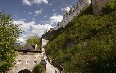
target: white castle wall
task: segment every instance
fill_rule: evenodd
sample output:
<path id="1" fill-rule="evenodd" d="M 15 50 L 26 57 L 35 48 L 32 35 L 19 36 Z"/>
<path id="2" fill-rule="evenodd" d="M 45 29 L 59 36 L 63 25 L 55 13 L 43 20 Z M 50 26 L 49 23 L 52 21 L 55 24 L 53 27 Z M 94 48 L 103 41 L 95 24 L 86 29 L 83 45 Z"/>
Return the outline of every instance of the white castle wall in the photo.
<path id="1" fill-rule="evenodd" d="M 42 49 L 45 45 L 46 47 L 46 44 L 50 41 L 43 38 L 42 39 Z"/>
<path id="2" fill-rule="evenodd" d="M 71 22 L 71 21 L 75 16 L 79 15 L 82 10 L 87 7 L 90 6 L 91 2 L 91 0 L 80 0 L 77 4 L 72 7 L 69 12 L 66 11 L 63 17 L 63 20 L 57 24 L 59 25 L 52 30 L 56 30 L 62 27 L 65 28 L 66 25 L 70 22 Z"/>
<path id="3" fill-rule="evenodd" d="M 38 64 L 40 63 L 42 55 L 40 54 L 42 53 L 31 53 L 27 52 L 27 54 L 26 54 L 19 52 L 17 57 L 16 58 L 16 62 L 14 63 L 16 63 L 14 67 L 6 73 L 17 73 L 22 70 L 26 69 L 32 72 L 33 68 Z"/>
<path id="4" fill-rule="evenodd" d="M 47 40 L 43 38 L 42 39 L 42 53 L 41 53 L 43 57 L 47 64 L 46 65 L 46 73 L 57 73 L 55 72 L 60 73 L 61 73 L 59 70 L 48 62 L 47 56 L 45 52 L 44 46 L 46 46 L 49 41 L 50 40 Z"/>

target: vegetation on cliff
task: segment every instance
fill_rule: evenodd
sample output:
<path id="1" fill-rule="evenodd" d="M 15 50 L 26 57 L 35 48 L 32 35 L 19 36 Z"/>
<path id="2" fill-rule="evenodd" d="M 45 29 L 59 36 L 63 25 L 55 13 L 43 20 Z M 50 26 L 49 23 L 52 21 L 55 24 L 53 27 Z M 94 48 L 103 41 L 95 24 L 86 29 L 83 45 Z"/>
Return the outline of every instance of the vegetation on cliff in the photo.
<path id="1" fill-rule="evenodd" d="M 103 9 L 100 14 L 96 16 L 91 13 L 91 9 L 90 7 L 84 11 L 78 16 L 73 19 L 66 27 L 64 30 L 64 31 L 57 35 L 55 33 L 55 38 L 51 40 L 46 47 L 46 51 L 50 58 L 55 61 L 62 65 L 64 67 L 65 73 L 115 73 L 116 71 L 116 33 L 116 4 L 115 0 L 113 0 L 113 1 L 106 5 Z M 61 31 L 59 30 L 58 30 L 59 32 Z M 54 36 L 53 34 L 52 37 Z"/>

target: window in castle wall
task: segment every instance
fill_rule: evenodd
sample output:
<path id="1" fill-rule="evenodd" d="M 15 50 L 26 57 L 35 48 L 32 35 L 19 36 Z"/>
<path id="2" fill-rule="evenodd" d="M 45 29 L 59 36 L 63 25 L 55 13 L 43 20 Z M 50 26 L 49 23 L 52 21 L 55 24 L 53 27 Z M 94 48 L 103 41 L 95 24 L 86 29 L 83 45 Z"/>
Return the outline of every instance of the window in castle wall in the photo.
<path id="1" fill-rule="evenodd" d="M 36 59 L 36 57 L 33 58 Z"/>
<path id="2" fill-rule="evenodd" d="M 23 60 L 18 60 L 18 62 L 21 62 Z"/>
<path id="3" fill-rule="evenodd" d="M 69 14 L 72 15 L 72 13 Z"/>
<path id="4" fill-rule="evenodd" d="M 27 54 L 27 51 L 24 51 L 23 54 Z"/>
<path id="5" fill-rule="evenodd" d="M 60 24 L 56 25 L 59 26 L 59 25 Z"/>
<path id="6" fill-rule="evenodd" d="M 37 61 L 34 61 L 34 63 L 37 63 Z"/>
<path id="7" fill-rule="evenodd" d="M 20 64 L 22 60 L 18 60 L 17 63 L 18 64 Z"/>
<path id="8" fill-rule="evenodd" d="M 77 11 L 79 10 L 78 8 Z"/>
<path id="9" fill-rule="evenodd" d="M 26 64 L 30 63 L 28 62 L 30 61 L 26 61 Z"/>
<path id="10" fill-rule="evenodd" d="M 55 72 L 56 73 L 57 73 L 56 69 Z"/>
<path id="11" fill-rule="evenodd" d="M 73 14 L 74 13 L 71 13 L 71 17 Z"/>
<path id="12" fill-rule="evenodd" d="M 82 3 L 81 4 L 82 6 Z"/>

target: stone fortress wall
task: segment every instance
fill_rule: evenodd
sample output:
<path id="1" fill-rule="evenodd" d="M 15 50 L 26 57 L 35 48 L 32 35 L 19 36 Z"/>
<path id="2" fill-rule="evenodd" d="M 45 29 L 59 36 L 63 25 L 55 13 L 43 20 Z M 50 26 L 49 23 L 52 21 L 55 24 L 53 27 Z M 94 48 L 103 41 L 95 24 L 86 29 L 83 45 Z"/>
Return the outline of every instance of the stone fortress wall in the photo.
<path id="1" fill-rule="evenodd" d="M 16 63 L 14 67 L 6 73 L 17 73 L 22 70 L 26 69 L 32 72 L 34 67 L 38 64 L 40 63 L 42 55 L 40 54 L 42 53 L 35 53 L 27 52 L 27 54 L 26 54 L 22 52 L 18 52 L 18 55 L 17 55 L 15 63 Z"/>
<path id="2" fill-rule="evenodd" d="M 66 11 L 63 16 L 63 20 L 62 21 L 57 23 L 57 24 L 58 25 L 51 30 L 56 30 L 63 27 L 64 29 L 66 25 L 70 22 L 71 22 L 71 19 L 72 21 L 74 17 L 79 15 L 81 12 L 82 10 L 83 12 L 84 8 L 88 8 L 86 7 L 90 6 L 91 3 L 93 8 L 93 13 L 96 15 L 99 13 L 104 6 L 104 5 L 110 1 L 112 0 L 79 0 L 76 5 L 73 6 L 70 10 L 71 11 Z"/>
<path id="3" fill-rule="evenodd" d="M 105 5 L 107 3 L 112 0 L 92 0 L 93 12 L 96 16 L 102 9 Z"/>
<path id="4" fill-rule="evenodd" d="M 65 28 L 66 25 L 70 22 L 71 22 L 72 19 L 76 16 L 80 14 L 84 7 L 85 8 L 89 6 L 90 6 L 91 2 L 91 0 L 79 0 L 76 5 L 73 6 L 70 10 L 71 11 L 66 11 L 64 15 L 63 14 L 63 19 L 60 23 L 59 21 L 57 25 L 53 30 L 56 30 L 62 27 Z"/>

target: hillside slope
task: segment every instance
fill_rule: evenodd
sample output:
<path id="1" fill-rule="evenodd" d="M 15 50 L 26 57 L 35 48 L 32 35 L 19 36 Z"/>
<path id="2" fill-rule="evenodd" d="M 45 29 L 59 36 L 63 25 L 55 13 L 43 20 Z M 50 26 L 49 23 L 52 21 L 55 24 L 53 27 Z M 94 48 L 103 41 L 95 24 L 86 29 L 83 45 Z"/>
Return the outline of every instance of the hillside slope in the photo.
<path id="1" fill-rule="evenodd" d="M 114 0 L 105 6 L 100 14 L 96 16 L 92 14 L 92 10 L 91 6 L 80 14 L 80 15 L 76 17 L 67 25 L 65 29 L 62 29 L 64 28 L 58 30 L 58 35 L 56 34 L 52 35 L 51 41 L 50 41 L 46 47 L 46 52 L 50 57 L 52 60 L 57 62 L 63 66 L 65 71 L 65 73 L 104 73 L 116 73 L 116 34 L 116 1 Z M 64 30 L 63 31 L 63 32 L 60 31 Z"/>

